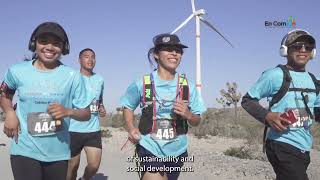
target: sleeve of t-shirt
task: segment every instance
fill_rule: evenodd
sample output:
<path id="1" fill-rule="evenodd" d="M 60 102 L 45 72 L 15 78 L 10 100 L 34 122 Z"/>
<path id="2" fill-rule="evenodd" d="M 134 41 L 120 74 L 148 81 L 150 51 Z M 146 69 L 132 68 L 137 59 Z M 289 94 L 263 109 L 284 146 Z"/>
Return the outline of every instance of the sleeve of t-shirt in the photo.
<path id="1" fill-rule="evenodd" d="M 193 84 L 189 84 L 190 92 L 190 100 L 189 102 L 190 112 L 194 114 L 200 114 L 200 115 L 206 111 L 206 108 L 202 98 L 195 86 Z"/>
<path id="2" fill-rule="evenodd" d="M 101 91 L 99 99 L 100 102 L 103 103 L 103 99 L 104 87 L 104 82 L 102 79 Z"/>
<path id="3" fill-rule="evenodd" d="M 72 100 L 72 104 L 73 108 L 82 109 L 88 107 L 93 100 L 94 99 L 94 95 L 90 93 L 87 92 L 85 86 L 85 82 L 83 78 L 79 72 L 76 72 L 75 75 L 73 82 L 71 91 L 73 99 Z"/>
<path id="4" fill-rule="evenodd" d="M 316 98 L 315 105 L 315 107 L 320 107 L 320 92 Z M 317 77 L 318 83 L 320 86 L 320 76 Z"/>
<path id="5" fill-rule="evenodd" d="M 7 72 L 6 72 L 4 77 L 4 81 L 10 89 L 15 90 L 17 89 L 17 79 L 13 72 L 11 68 L 9 68 Z"/>
<path id="6" fill-rule="evenodd" d="M 134 111 L 136 109 L 140 102 L 141 97 L 139 88 L 137 82 L 134 82 L 130 84 L 125 93 L 121 98 L 120 101 L 121 107 L 124 107 Z M 142 87 L 142 84 L 141 85 Z"/>
<path id="7" fill-rule="evenodd" d="M 284 77 L 277 77 L 275 76 L 280 75 L 273 70 L 268 70 L 264 72 L 263 72 L 261 76 L 256 83 L 252 86 L 248 92 L 248 95 L 249 93 L 250 97 L 255 98 L 259 100 L 266 97 L 270 97 L 277 91 L 273 82 L 275 82 L 274 79 L 275 78 L 280 78 L 282 79 Z"/>
<path id="8" fill-rule="evenodd" d="M 317 97 L 314 105 L 314 109 L 315 121 L 320 122 L 320 92 Z M 318 81 L 319 84 L 320 78 L 320 77 L 317 77 Z"/>
<path id="9" fill-rule="evenodd" d="M 320 93 L 319 93 L 315 102 L 315 107 L 320 107 Z"/>

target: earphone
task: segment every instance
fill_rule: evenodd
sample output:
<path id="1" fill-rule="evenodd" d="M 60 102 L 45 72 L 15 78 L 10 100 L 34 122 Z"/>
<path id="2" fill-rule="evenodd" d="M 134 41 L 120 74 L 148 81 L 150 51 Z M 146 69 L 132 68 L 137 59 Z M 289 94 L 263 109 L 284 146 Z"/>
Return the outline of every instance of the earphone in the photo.
<path id="1" fill-rule="evenodd" d="M 287 39 L 290 34 L 295 32 L 298 31 L 302 31 L 306 33 L 311 36 L 311 35 L 308 31 L 301 29 L 296 29 L 294 30 L 293 30 L 287 33 L 283 38 L 281 42 L 280 53 L 281 56 L 283 57 L 287 57 L 288 55 L 288 48 L 285 44 L 285 43 Z M 311 52 L 311 59 L 313 59 L 315 57 L 316 53 L 316 45 L 313 50 Z"/>
<path id="2" fill-rule="evenodd" d="M 35 36 L 40 27 L 42 27 L 43 24 L 40 24 L 33 32 L 30 38 L 28 47 L 30 51 L 34 52 L 36 49 L 36 38 Z M 63 32 L 66 39 L 63 45 L 62 54 L 65 55 L 69 54 L 70 50 L 70 47 L 67 35 L 63 29 L 59 24 L 55 23 L 53 23 L 57 26 L 61 29 L 62 29 Z"/>

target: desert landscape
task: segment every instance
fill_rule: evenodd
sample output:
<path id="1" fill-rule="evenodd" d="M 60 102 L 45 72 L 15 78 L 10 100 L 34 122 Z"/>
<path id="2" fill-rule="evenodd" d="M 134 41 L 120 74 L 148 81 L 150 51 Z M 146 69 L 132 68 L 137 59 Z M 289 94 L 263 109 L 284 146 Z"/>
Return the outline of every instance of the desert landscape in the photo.
<path id="1" fill-rule="evenodd" d="M 269 180 L 275 179 L 275 175 L 270 164 L 266 161 L 266 157 L 262 152 L 261 142 L 263 126 L 250 117 L 246 112 L 239 108 L 237 122 L 234 118 L 233 109 L 210 109 L 203 115 L 203 119 L 200 125 L 196 127 L 191 127 L 188 134 L 189 140 L 189 148 L 188 150 L 190 161 L 186 162 L 184 167 L 188 168 L 188 172 L 182 172 L 180 176 L 181 180 L 191 180 L 195 179 L 204 180 Z M 121 110 L 116 113 L 110 114 L 105 118 L 101 119 L 101 123 L 103 135 L 103 157 L 100 168 L 94 180 L 138 179 L 138 173 L 133 171 L 128 173 L 128 169 L 136 167 L 135 163 L 127 160 L 133 156 L 135 146 L 129 143 L 120 151 L 127 138 L 127 134 L 123 127 L 124 123 L 122 117 Z M 0 153 L 1 165 L 0 172 L 3 178 L 9 180 L 13 180 L 9 157 L 10 139 L 5 136 L 5 134 L 1 133 L 0 140 Z M 311 152 L 311 163 L 308 169 L 309 180 L 318 180 L 320 176 L 318 169 L 320 167 L 319 136 L 319 125 L 315 124 L 313 129 L 315 142 L 314 148 Z M 82 156 L 81 165 L 78 172 L 78 176 L 81 176 L 85 166 L 85 156 Z M 0 128 L 3 129 L 3 121 Z M 140 115 L 137 115 L 137 121 Z"/>

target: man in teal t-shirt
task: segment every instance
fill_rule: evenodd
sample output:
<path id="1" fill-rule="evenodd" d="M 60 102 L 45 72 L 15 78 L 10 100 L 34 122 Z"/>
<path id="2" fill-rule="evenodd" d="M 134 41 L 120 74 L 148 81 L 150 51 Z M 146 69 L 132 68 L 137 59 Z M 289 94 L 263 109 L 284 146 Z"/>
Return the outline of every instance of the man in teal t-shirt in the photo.
<path id="1" fill-rule="evenodd" d="M 90 121 L 82 122 L 71 120 L 69 129 L 70 133 L 71 141 L 70 145 L 71 153 L 71 159 L 69 162 L 68 173 L 67 180 L 75 180 L 77 176 L 77 171 L 79 166 L 81 154 L 82 149 L 85 149 L 86 154 L 87 158 L 87 165 L 84 172 L 82 179 L 90 179 L 94 176 L 98 169 L 100 164 L 101 158 L 102 148 L 100 127 L 99 120 L 99 116 L 104 117 L 106 113 L 103 103 L 103 94 L 104 82 L 102 77 L 95 73 L 93 71 L 96 61 L 95 53 L 91 48 L 87 48 L 82 50 L 79 54 L 80 72 L 85 80 L 86 92 L 94 96 L 94 100 L 90 104 L 91 117 Z"/>
<path id="2" fill-rule="evenodd" d="M 307 32 L 303 30 L 293 30 L 284 37 L 281 43 L 280 53 L 282 57 L 287 57 L 287 64 L 278 66 L 269 70 L 265 71 L 259 79 L 242 99 L 242 107 L 246 110 L 255 118 L 270 128 L 267 134 L 266 147 L 266 151 L 268 159 L 272 166 L 276 174 L 278 180 L 307 180 L 308 178 L 306 171 L 310 162 L 310 152 L 312 145 L 312 135 L 310 130 L 313 120 L 317 120 L 318 116 L 315 116 L 319 109 L 319 94 L 318 83 L 315 77 L 306 71 L 306 65 L 315 55 L 315 51 L 316 43 L 314 38 Z M 273 97 L 269 105 L 269 110 L 263 108 L 258 102 L 261 99 L 267 97 Z M 280 92 L 284 93 L 282 98 L 277 98 Z"/>

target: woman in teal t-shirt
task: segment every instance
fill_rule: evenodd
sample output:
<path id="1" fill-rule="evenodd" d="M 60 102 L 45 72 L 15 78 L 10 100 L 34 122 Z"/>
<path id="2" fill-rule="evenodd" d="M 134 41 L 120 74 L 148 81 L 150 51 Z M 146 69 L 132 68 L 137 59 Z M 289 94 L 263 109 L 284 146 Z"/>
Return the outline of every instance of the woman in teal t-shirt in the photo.
<path id="1" fill-rule="evenodd" d="M 142 180 L 165 179 L 176 180 L 182 170 L 183 166 L 181 159 L 188 156 L 187 151 L 188 142 L 186 134 L 188 130 L 188 125 L 197 125 L 200 121 L 200 115 L 206 110 L 201 97 L 197 91 L 194 84 L 188 81 L 185 75 L 175 72 L 181 61 L 183 50 L 186 46 L 180 43 L 178 36 L 170 34 L 160 34 L 153 38 L 154 47 L 149 50 L 148 57 L 151 64 L 152 62 L 150 57 L 153 56 L 154 60 L 157 64 L 157 69 L 132 83 L 128 88 L 125 94 L 121 99 L 121 104 L 124 109 L 124 116 L 129 138 L 133 143 L 138 143 L 137 150 L 142 171 Z M 134 117 L 134 111 L 139 104 L 142 106 L 142 115 L 139 124 L 139 128 L 134 127 L 133 123 Z"/>
<path id="2" fill-rule="evenodd" d="M 64 65 L 60 61 L 61 55 L 65 55 L 69 54 L 69 43 L 67 35 L 63 28 L 59 24 L 52 22 L 46 22 L 41 24 L 36 28 L 31 36 L 29 44 L 29 50 L 35 53 L 34 59 L 16 64 L 10 67 L 6 73 L 1 88 L 1 107 L 6 114 L 4 129 L 4 133 L 9 137 L 14 139 L 11 144 L 10 156 L 12 169 L 15 180 L 22 180 L 26 179 L 39 180 L 65 180 L 67 172 L 68 162 L 70 158 L 69 139 L 68 126 L 69 128 L 69 118 L 84 121 L 90 119 L 90 112 L 87 107 L 93 99 L 85 93 L 85 87 L 82 79 L 80 73 Z M 12 97 L 17 92 L 17 104 L 15 112 L 12 106 Z"/>

